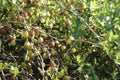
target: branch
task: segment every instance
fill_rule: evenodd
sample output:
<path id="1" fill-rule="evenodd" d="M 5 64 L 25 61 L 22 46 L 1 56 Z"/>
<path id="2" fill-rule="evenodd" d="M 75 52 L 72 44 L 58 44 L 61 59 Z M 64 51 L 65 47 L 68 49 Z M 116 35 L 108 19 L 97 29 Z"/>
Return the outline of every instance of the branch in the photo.
<path id="1" fill-rule="evenodd" d="M 0 38 L 0 53 L 1 51 L 2 40 Z"/>
<path id="2" fill-rule="evenodd" d="M 2 73 L 4 80 L 7 80 L 3 71 L 2 72 Z"/>
<path id="3" fill-rule="evenodd" d="M 78 18 L 79 18 L 80 21 L 84 23 L 89 30 L 94 34 L 99 41 L 101 41 L 100 37 L 89 25 L 85 19 L 81 17 L 77 14 L 74 12 L 70 10 L 66 10 L 68 9 L 65 10 L 71 13 Z M 55 0 L 55 2 L 60 9 L 62 10 L 62 6 L 56 1 L 58 0 Z"/>
<path id="4" fill-rule="evenodd" d="M 67 11 L 71 13 L 75 16 L 82 22 L 83 22 L 90 31 L 95 35 L 97 39 L 101 41 L 100 37 L 89 25 L 85 19 L 79 16 L 79 15 L 72 11 L 68 10 Z"/>

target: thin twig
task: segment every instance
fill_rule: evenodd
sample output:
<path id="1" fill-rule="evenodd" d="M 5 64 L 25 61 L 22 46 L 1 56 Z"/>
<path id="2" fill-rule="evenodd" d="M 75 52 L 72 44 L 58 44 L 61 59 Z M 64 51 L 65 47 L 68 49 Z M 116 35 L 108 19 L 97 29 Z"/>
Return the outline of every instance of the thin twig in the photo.
<path id="1" fill-rule="evenodd" d="M 6 78 L 4 72 L 2 70 L 2 73 L 4 80 L 6 80 Z"/>
<path id="2" fill-rule="evenodd" d="M 79 41 L 90 44 L 100 48 L 102 48 L 102 46 L 96 43 L 95 43 L 88 41 L 80 39 L 75 41 Z"/>
<path id="3" fill-rule="evenodd" d="M 43 63 L 44 63 L 43 59 L 41 54 L 40 53 L 40 57 L 42 69 L 42 73 L 43 77 L 45 76 L 45 72 Z"/>
<path id="4" fill-rule="evenodd" d="M 74 10 L 74 12 L 70 10 L 65 10 L 71 13 L 75 16 L 80 19 L 80 21 L 84 23 L 89 30 L 95 35 L 97 39 L 101 41 L 100 37 L 89 25 L 85 19 L 81 17 L 77 14 L 76 14 Z M 59 4 L 56 0 L 55 1 L 55 2 L 62 11 L 62 6 L 60 5 Z"/>
<path id="5" fill-rule="evenodd" d="M 2 40 L 0 38 L 0 53 L 1 51 Z"/>

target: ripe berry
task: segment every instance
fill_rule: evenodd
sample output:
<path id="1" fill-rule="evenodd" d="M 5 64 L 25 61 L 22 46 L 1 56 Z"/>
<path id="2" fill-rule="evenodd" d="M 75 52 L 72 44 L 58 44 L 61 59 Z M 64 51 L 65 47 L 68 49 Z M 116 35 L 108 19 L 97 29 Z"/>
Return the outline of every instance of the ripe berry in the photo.
<path id="1" fill-rule="evenodd" d="M 31 29 L 29 32 L 29 36 L 30 38 L 34 38 L 35 37 L 35 33 L 34 30 Z"/>
<path id="2" fill-rule="evenodd" d="M 57 73 L 58 72 L 58 68 L 54 67 L 53 66 L 54 73 Z"/>
<path id="3" fill-rule="evenodd" d="M 55 42 L 53 41 L 51 41 L 50 44 L 51 47 L 54 47 L 55 46 Z"/>
<path id="4" fill-rule="evenodd" d="M 71 22 L 68 18 L 65 22 L 66 27 L 67 26 L 71 26 L 72 23 Z"/>
<path id="5" fill-rule="evenodd" d="M 6 29 L 9 30 L 12 28 L 12 24 L 11 23 L 7 23 L 6 25 Z"/>
<path id="6" fill-rule="evenodd" d="M 27 17 L 28 15 L 28 13 L 26 12 L 24 12 L 24 17 Z"/>
<path id="7" fill-rule="evenodd" d="M 0 28 L 0 34 L 6 34 L 6 32 L 7 32 L 5 28 Z"/>
<path id="8" fill-rule="evenodd" d="M 34 27 L 32 28 L 36 34 L 37 32 L 38 34 L 39 27 Z"/>
<path id="9" fill-rule="evenodd" d="M 22 22 L 23 21 L 23 17 L 22 16 L 18 16 L 18 21 Z"/>
<path id="10" fill-rule="evenodd" d="M 28 20 L 28 14 L 29 13 L 25 12 L 23 14 L 26 20 L 27 18 Z"/>
<path id="11" fill-rule="evenodd" d="M 52 60 L 50 60 L 49 66 L 51 67 L 55 67 L 56 65 L 54 61 Z"/>
<path id="12" fill-rule="evenodd" d="M 15 39 L 14 36 L 10 35 L 8 37 L 9 42 L 10 41 L 11 41 Z"/>
<path id="13" fill-rule="evenodd" d="M 43 37 L 39 37 L 38 39 L 38 43 L 43 43 L 44 39 L 43 41 Z"/>
<path id="14" fill-rule="evenodd" d="M 31 0 L 27 0 L 27 4 L 31 4 L 33 2 Z"/>
<path id="15" fill-rule="evenodd" d="M 71 4 L 67 4 L 66 7 L 67 10 L 71 10 Z"/>

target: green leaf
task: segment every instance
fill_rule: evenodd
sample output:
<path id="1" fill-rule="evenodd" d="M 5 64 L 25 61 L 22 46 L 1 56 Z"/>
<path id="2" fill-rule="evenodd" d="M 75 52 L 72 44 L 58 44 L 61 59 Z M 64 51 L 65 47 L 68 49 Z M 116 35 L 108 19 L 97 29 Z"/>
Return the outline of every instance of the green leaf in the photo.
<path id="1" fill-rule="evenodd" d="M 83 27 L 83 23 L 79 21 L 81 20 L 77 19 L 76 21 L 76 25 L 74 29 L 75 31 L 75 37 L 74 35 L 75 39 L 77 39 L 85 34 L 85 29 L 84 31 L 82 25 Z"/>
<path id="2" fill-rule="evenodd" d="M 75 58 L 78 63 L 81 63 L 82 61 L 82 59 L 80 55 L 77 55 Z"/>
<path id="3" fill-rule="evenodd" d="M 111 41 L 113 36 L 113 32 L 111 30 L 108 34 L 109 38 L 109 41 Z"/>
<path id="4" fill-rule="evenodd" d="M 99 21 L 101 20 L 97 21 L 100 23 L 103 28 L 105 26 L 104 21 Z"/>
<path id="5" fill-rule="evenodd" d="M 117 35 L 114 35 L 112 29 L 108 34 L 108 39 L 109 41 L 113 41 L 119 38 L 119 35 L 115 34 Z"/>
<path id="6" fill-rule="evenodd" d="M 102 41 L 98 43 L 104 47 L 107 45 L 108 41 L 106 40 L 107 41 Z"/>
<path id="7" fill-rule="evenodd" d="M 96 11 L 97 12 L 92 12 L 91 15 L 96 16 L 100 16 L 100 13 Z"/>
<path id="8" fill-rule="evenodd" d="M 48 77 L 49 76 L 52 76 L 54 72 L 53 68 L 50 68 L 47 72 Z"/>
<path id="9" fill-rule="evenodd" d="M 0 63 L 0 71 L 3 71 L 7 66 L 8 68 L 8 63 L 4 62 L 5 63 Z"/>
<path id="10" fill-rule="evenodd" d="M 90 76 L 89 80 L 99 80 L 99 79 L 97 75 L 93 73 L 94 74 Z"/>
<path id="11" fill-rule="evenodd" d="M 3 63 L 0 63 L 0 73 L 3 69 Z"/>
<path id="12" fill-rule="evenodd" d="M 4 62 L 3 68 L 9 67 L 7 66 L 10 65 L 6 62 Z"/>
<path id="13" fill-rule="evenodd" d="M 5 0 L 1 0 L 3 6 L 4 4 L 5 6 L 6 1 Z"/>
<path id="14" fill-rule="evenodd" d="M 93 1 L 91 1 L 91 7 L 90 5 L 91 9 L 95 10 L 93 9 L 99 9 L 100 7 L 101 6 L 97 4 L 95 0 Z"/>
<path id="15" fill-rule="evenodd" d="M 61 70 L 61 71 L 57 73 L 57 77 L 60 78 L 64 75 L 64 70 Z"/>
<path id="16" fill-rule="evenodd" d="M 19 74 L 20 73 L 18 67 L 15 67 L 11 66 L 11 70 L 10 68 L 9 72 L 15 75 Z"/>

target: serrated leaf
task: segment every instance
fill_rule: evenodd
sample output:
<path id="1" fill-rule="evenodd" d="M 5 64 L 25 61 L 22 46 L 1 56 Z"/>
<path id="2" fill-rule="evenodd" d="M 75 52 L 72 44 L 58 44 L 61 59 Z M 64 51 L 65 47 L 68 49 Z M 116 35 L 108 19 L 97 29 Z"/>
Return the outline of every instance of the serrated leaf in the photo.
<path id="1" fill-rule="evenodd" d="M 61 71 L 57 73 L 57 77 L 60 78 L 64 75 L 64 70 L 61 70 Z"/>
<path id="2" fill-rule="evenodd" d="M 91 7 L 90 5 L 91 9 L 99 9 L 100 8 L 99 4 L 98 6 L 95 0 L 93 1 L 91 1 Z"/>
<path id="3" fill-rule="evenodd" d="M 18 67 L 14 67 L 12 65 L 9 71 L 9 72 L 15 75 L 19 74 L 20 73 Z"/>

